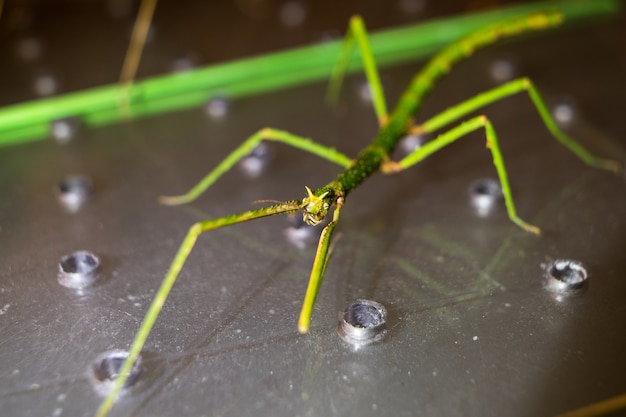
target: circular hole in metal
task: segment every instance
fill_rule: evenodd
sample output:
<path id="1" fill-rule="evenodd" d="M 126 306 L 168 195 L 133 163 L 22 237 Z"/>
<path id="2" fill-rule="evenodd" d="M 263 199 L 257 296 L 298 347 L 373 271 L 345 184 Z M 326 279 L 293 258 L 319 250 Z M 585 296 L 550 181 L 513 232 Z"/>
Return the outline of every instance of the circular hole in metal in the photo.
<path id="1" fill-rule="evenodd" d="M 112 389 L 128 356 L 128 352 L 121 350 L 113 350 L 100 354 L 91 365 L 89 369 L 89 373 L 90 379 L 94 388 L 99 395 L 104 396 L 108 395 Z M 125 394 L 132 386 L 136 384 L 142 371 L 141 366 L 142 359 L 140 355 L 131 368 L 120 395 Z"/>
<path id="2" fill-rule="evenodd" d="M 43 48 L 41 41 L 37 38 L 32 36 L 18 39 L 16 44 L 16 48 L 17 54 L 19 58 L 25 61 L 34 61 L 41 57 L 41 55 Z"/>
<path id="3" fill-rule="evenodd" d="M 517 72 L 516 67 L 514 60 L 508 57 L 499 57 L 501 58 L 494 59 L 489 67 L 489 72 L 491 77 L 495 82 L 500 83 L 506 82 L 511 80 L 515 77 Z"/>
<path id="4" fill-rule="evenodd" d="M 585 288 L 588 278 L 588 274 L 586 269 L 583 264 L 577 261 L 571 260 L 558 259 L 551 263 L 545 267 L 544 282 L 545 288 L 554 293 L 561 295 L 569 295 L 578 293 Z"/>
<path id="5" fill-rule="evenodd" d="M 52 121 L 50 125 L 50 135 L 57 143 L 61 144 L 65 144 L 70 142 L 74 138 L 80 127 L 80 123 L 78 119 L 69 117 L 71 118 L 65 118 Z"/>
<path id="6" fill-rule="evenodd" d="M 86 202 L 93 191 L 93 185 L 90 179 L 84 176 L 78 175 L 73 175 L 64 178 L 58 183 L 55 192 L 60 203 L 70 212 L 75 212 Z"/>
<path id="7" fill-rule="evenodd" d="M 387 312 L 385 307 L 381 304 L 374 301 L 363 299 L 358 299 L 348 306 L 342 314 L 338 329 L 338 333 L 340 337 L 354 348 L 358 348 L 379 341 L 386 334 L 386 322 Z"/>
<path id="8" fill-rule="evenodd" d="M 302 2 L 298 1 L 289 1 L 282 6 L 279 13 L 279 19 L 282 24 L 286 27 L 290 28 L 294 28 L 301 25 L 305 20 L 307 16 L 307 10 L 305 6 Z"/>
<path id="9" fill-rule="evenodd" d="M 249 178 L 255 178 L 261 175 L 264 171 L 272 158 L 272 153 L 269 146 L 264 142 L 259 142 L 250 153 L 239 161 L 238 166 Z"/>
<path id="10" fill-rule="evenodd" d="M 368 83 L 366 79 L 359 85 L 358 90 L 358 95 L 361 100 L 365 103 L 368 104 L 372 103 L 373 99 L 373 97 L 369 82 Z"/>
<path id="11" fill-rule="evenodd" d="M 414 15 L 418 14 L 424 10 L 426 6 L 426 0 L 398 0 L 398 6 L 401 12 L 410 15 Z"/>
<path id="12" fill-rule="evenodd" d="M 487 178 L 483 178 L 472 182 L 469 187 L 468 192 L 470 199 L 472 205 L 480 217 L 484 217 L 491 213 L 503 195 L 500 184 L 497 180 Z"/>
<path id="13" fill-rule="evenodd" d="M 100 260 L 96 255 L 88 251 L 77 251 L 73 253 L 62 257 L 59 264 L 58 282 L 65 287 L 75 289 L 83 289 L 92 285 L 98 277 L 100 266 Z"/>
<path id="14" fill-rule="evenodd" d="M 227 116 L 229 112 L 232 105 L 232 101 L 224 97 L 213 97 L 205 106 L 205 111 L 208 116 L 212 119 L 217 120 L 221 119 Z"/>
<path id="15" fill-rule="evenodd" d="M 59 84 L 56 76 L 50 73 L 43 72 L 35 77 L 33 84 L 33 88 L 35 92 L 38 96 L 49 96 L 57 93 L 59 88 Z"/>
<path id="16" fill-rule="evenodd" d="M 313 231 L 315 226 L 310 225 L 305 222 L 301 213 L 293 213 L 287 217 L 288 226 L 284 230 L 287 240 L 299 249 L 304 249 L 312 239 L 314 235 Z"/>
<path id="17" fill-rule="evenodd" d="M 575 120 L 577 116 L 578 111 L 577 106 L 574 100 L 566 97 L 558 99 L 552 108 L 552 114 L 556 121 L 562 126 L 567 127 L 571 125 Z"/>
<path id="18" fill-rule="evenodd" d="M 182 55 L 175 58 L 172 62 L 170 66 L 172 72 L 180 74 L 189 72 L 196 68 L 198 64 L 198 58 L 192 54 Z"/>
<path id="19" fill-rule="evenodd" d="M 401 139 L 398 148 L 402 155 L 407 155 L 418 149 L 425 143 L 426 139 L 423 135 L 410 134 Z"/>

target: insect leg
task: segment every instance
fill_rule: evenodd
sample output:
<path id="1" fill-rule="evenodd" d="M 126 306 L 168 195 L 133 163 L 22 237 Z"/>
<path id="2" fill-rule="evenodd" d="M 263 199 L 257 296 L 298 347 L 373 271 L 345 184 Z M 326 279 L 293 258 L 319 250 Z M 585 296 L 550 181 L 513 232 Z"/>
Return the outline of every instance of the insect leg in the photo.
<path id="1" fill-rule="evenodd" d="M 300 209 L 301 203 L 296 200 L 259 209 L 201 222 L 192 225 L 180 246 L 162 282 L 130 347 L 128 356 L 122 367 L 111 391 L 103 401 L 96 413 L 96 417 L 102 417 L 107 415 L 116 399 L 119 392 L 126 382 L 130 370 L 137 359 L 152 328 L 182 268 L 193 248 L 199 235 L 208 231 L 231 225 L 277 214 L 294 212 Z"/>
<path id="2" fill-rule="evenodd" d="M 375 112 L 381 126 L 385 124 L 388 116 L 387 109 L 382 86 L 374 57 L 371 48 L 364 22 L 360 16 L 353 16 L 350 20 L 349 27 L 339 57 L 331 74 L 327 95 L 327 100 L 331 102 L 336 102 L 341 88 L 342 82 L 348 67 L 355 39 L 363 62 L 364 69 L 371 93 Z"/>
<path id="3" fill-rule="evenodd" d="M 255 148 L 257 144 L 263 140 L 277 141 L 311 153 L 345 168 L 350 165 L 351 159 L 335 149 L 316 143 L 310 139 L 295 135 L 285 131 L 271 128 L 264 128 L 255 133 L 247 139 L 211 171 L 198 183 L 185 194 L 177 196 L 163 196 L 159 197 L 159 201 L 164 204 L 171 205 L 175 205 L 187 203 L 196 199 L 222 175 L 229 170 L 240 160 L 246 156 Z"/>
<path id="4" fill-rule="evenodd" d="M 311 315 L 314 304 L 331 254 L 331 237 L 334 229 L 338 221 L 341 209 L 343 205 L 343 198 L 339 198 L 333 214 L 333 219 L 323 230 L 320 237 L 307 289 L 298 322 L 298 329 L 300 333 L 307 333 L 309 329 Z"/>
<path id="5" fill-rule="evenodd" d="M 391 162 L 397 171 L 405 169 L 416 164 L 430 155 L 443 148 L 451 143 L 477 129 L 484 128 L 487 140 L 487 147 L 493 155 L 493 162 L 497 171 L 503 194 L 509 218 L 516 224 L 527 231 L 536 234 L 540 234 L 540 229 L 524 221 L 517 215 L 513 199 L 511 192 L 503 157 L 500 150 L 496 133 L 490 121 L 484 116 L 477 116 L 463 123 L 440 135 L 397 162 Z"/>
<path id="6" fill-rule="evenodd" d="M 593 167 L 619 172 L 620 164 L 615 161 L 596 157 L 589 152 L 579 143 L 564 133 L 557 125 L 539 92 L 530 79 L 526 78 L 519 78 L 479 94 L 468 100 L 452 107 L 433 117 L 422 124 L 411 129 L 417 133 L 423 133 L 435 131 L 476 110 L 501 99 L 521 92 L 526 91 L 547 128 L 557 140 L 587 164 Z"/>

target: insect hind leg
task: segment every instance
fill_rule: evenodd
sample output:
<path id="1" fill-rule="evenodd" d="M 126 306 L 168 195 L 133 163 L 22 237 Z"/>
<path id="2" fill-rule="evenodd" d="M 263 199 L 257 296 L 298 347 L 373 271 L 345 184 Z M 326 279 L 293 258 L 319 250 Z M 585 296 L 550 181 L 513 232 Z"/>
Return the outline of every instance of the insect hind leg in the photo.
<path id="1" fill-rule="evenodd" d="M 380 126 L 384 125 L 388 118 L 387 108 L 383 90 L 375 60 L 371 48 L 365 25 L 360 16 L 353 16 L 350 20 L 349 27 L 347 31 L 339 57 L 334 67 L 331 75 L 327 93 L 327 101 L 333 103 L 337 101 L 344 77 L 348 67 L 355 40 L 362 60 L 365 73 L 369 86 L 376 115 Z"/>
<path id="2" fill-rule="evenodd" d="M 534 234 L 541 234 L 539 228 L 522 220 L 517 214 L 508 179 L 508 175 L 500 148 L 495 130 L 493 126 L 486 116 L 481 115 L 473 118 L 445 132 L 416 150 L 404 158 L 397 162 L 391 161 L 389 168 L 381 167 L 388 172 L 400 171 L 416 164 L 439 150 L 472 132 L 481 128 L 485 130 L 487 147 L 492 155 L 501 186 L 509 218 L 516 224 L 525 230 Z"/>

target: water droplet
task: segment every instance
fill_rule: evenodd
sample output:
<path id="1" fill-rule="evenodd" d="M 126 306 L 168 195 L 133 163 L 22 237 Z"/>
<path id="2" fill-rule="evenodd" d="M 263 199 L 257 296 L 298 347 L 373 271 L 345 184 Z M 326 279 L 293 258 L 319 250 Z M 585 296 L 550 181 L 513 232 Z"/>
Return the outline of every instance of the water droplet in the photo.
<path id="1" fill-rule="evenodd" d="M 479 217 L 486 217 L 491 213 L 503 196 L 500 184 L 497 180 L 487 178 L 483 178 L 472 182 L 469 187 L 468 191 L 471 203 Z"/>
<path id="2" fill-rule="evenodd" d="M 90 179 L 81 175 L 71 175 L 61 180 L 57 185 L 55 189 L 55 193 L 59 202 L 64 206 L 66 210 L 72 213 L 79 210 L 89 198 L 93 191 L 93 186 Z"/>
<path id="3" fill-rule="evenodd" d="M 99 395 L 104 397 L 109 394 L 113 387 L 116 379 L 119 377 L 121 369 L 125 361 L 128 356 L 128 352 L 121 350 L 112 350 L 99 355 L 94 362 L 90 365 L 89 372 L 90 380 L 94 388 Z M 129 388 L 136 384 L 142 371 L 141 364 L 142 359 L 140 355 L 133 365 L 122 390 L 120 396 L 126 393 Z"/>
<path id="4" fill-rule="evenodd" d="M 81 250 L 62 257 L 59 264 L 58 273 L 58 282 L 62 285 L 68 288 L 80 290 L 88 287 L 92 285 L 98 277 L 100 266 L 100 261 L 98 257 L 92 253 L 88 251 Z"/>
<path id="5" fill-rule="evenodd" d="M 588 280 L 588 274 L 586 269 L 582 263 L 572 260 L 558 259 L 553 262 L 544 266 L 545 272 L 543 278 L 544 287 L 556 296 L 556 300 L 562 300 L 564 296 L 574 295 L 583 291 L 586 287 Z"/>
<path id="6" fill-rule="evenodd" d="M 338 329 L 338 333 L 341 338 L 355 349 L 374 343 L 382 339 L 386 332 L 386 322 L 387 312 L 385 307 L 381 304 L 374 301 L 362 299 L 358 299 L 348 306 L 341 317 Z"/>

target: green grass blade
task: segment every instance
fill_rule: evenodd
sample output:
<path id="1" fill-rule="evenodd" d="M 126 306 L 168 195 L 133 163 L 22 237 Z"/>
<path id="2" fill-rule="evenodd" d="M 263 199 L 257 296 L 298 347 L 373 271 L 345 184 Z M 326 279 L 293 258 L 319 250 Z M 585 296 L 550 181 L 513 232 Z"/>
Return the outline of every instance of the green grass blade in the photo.
<path id="1" fill-rule="evenodd" d="M 130 117 L 139 117 L 201 105 L 213 97 L 222 96 L 233 98 L 275 90 L 328 77 L 341 47 L 341 40 L 332 42 L 220 64 L 186 73 L 161 76 L 137 82 L 129 92 L 129 108 L 122 112 L 119 107 L 120 94 L 125 93 L 125 89 L 115 84 L 10 106 L 0 109 L 0 145 L 25 142 L 43 138 L 48 134 L 50 122 L 67 117 L 76 117 L 89 127 L 117 122 L 129 113 Z M 521 14 L 558 7 L 569 21 L 600 15 L 613 14 L 620 10 L 621 4 L 620 0 L 597 0 L 593 1 L 552 1 L 521 5 L 433 21 L 409 27 L 389 30 L 372 35 L 370 39 L 373 53 L 379 65 L 388 65 L 428 56 L 449 42 L 488 24 Z M 361 61 L 354 58 L 348 70 L 353 71 L 361 68 Z"/>

